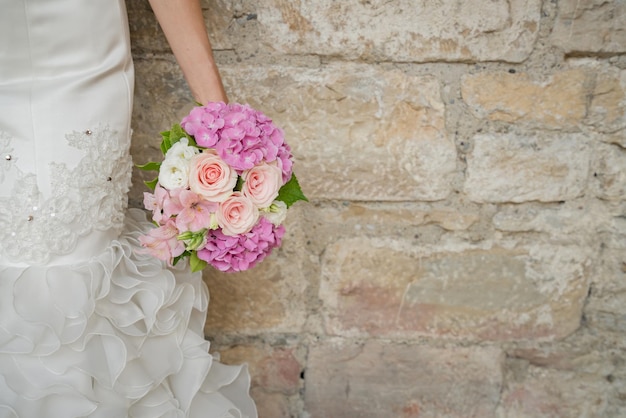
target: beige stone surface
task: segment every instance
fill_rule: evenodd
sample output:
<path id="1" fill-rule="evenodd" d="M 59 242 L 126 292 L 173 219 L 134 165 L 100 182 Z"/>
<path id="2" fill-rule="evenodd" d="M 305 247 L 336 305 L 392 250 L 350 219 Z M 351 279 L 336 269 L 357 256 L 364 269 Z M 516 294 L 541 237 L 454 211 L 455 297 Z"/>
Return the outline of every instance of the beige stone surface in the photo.
<path id="1" fill-rule="evenodd" d="M 417 62 L 440 61 L 504 60 L 514 62 L 524 61 L 532 49 L 538 33 L 541 1 L 536 0 L 496 0 L 488 2 L 473 0 L 461 2 L 450 0 L 434 2 L 418 2 L 407 0 L 392 2 L 378 0 L 372 1 L 353 0 L 338 2 L 327 0 L 311 2 L 271 0 L 258 9 L 261 39 L 270 47 L 281 53 L 292 54 L 318 54 L 354 59 L 362 58 L 379 61 Z"/>
<path id="2" fill-rule="evenodd" d="M 467 159 L 467 175 L 464 187 L 465 192 L 471 200 L 478 202 L 516 202 L 537 201 L 548 202 L 569 200 L 582 195 L 586 188 L 591 158 L 591 149 L 584 135 L 576 134 L 529 134 L 525 135 L 507 134 L 479 134 L 472 139 L 473 149 Z"/>
<path id="3" fill-rule="evenodd" d="M 263 110 L 282 127 L 297 159 L 297 174 L 308 196 L 315 199 L 340 199 L 376 201 L 437 200 L 445 198 L 451 191 L 451 181 L 456 168 L 456 149 L 445 129 L 445 110 L 438 81 L 433 76 L 412 76 L 397 70 L 387 71 L 371 66 L 334 64 L 315 70 L 284 67 L 256 68 L 228 68 L 225 73 L 232 99 L 248 103 Z"/>
<path id="4" fill-rule="evenodd" d="M 302 275 L 292 275 L 293 270 L 285 270 L 276 254 L 250 270 L 238 273 L 221 273 L 211 269 L 204 270 L 204 278 L 209 288 L 210 298 L 207 321 L 205 331 L 208 336 L 220 335 L 225 332 L 235 332 L 245 334 L 255 334 L 263 330 L 267 332 L 300 332 L 305 319 L 306 311 L 301 308 L 305 305 L 304 293 L 307 283 Z"/>
<path id="5" fill-rule="evenodd" d="M 604 133 L 611 134 L 616 140 L 608 141 L 617 143 L 626 148 L 626 132 L 624 131 L 626 127 L 626 70 L 602 65 L 590 65 L 588 71 L 595 73 L 594 86 L 590 102 L 587 122 L 599 131 Z"/>
<path id="6" fill-rule="evenodd" d="M 521 233 L 528 232 L 537 232 L 546 233 L 553 237 L 563 238 L 575 240 L 580 239 L 584 244 L 593 236 L 599 223 L 608 222 L 610 217 L 602 203 L 593 201 L 573 201 L 562 203 L 558 203 L 548 207 L 534 203 L 521 205 L 517 204 L 503 205 L 493 217 L 492 222 L 496 229 L 503 231 Z"/>
<path id="7" fill-rule="evenodd" d="M 495 340 L 551 339 L 564 337 L 578 328 L 589 282 L 588 259 L 584 249 L 549 246 L 536 246 L 511 250 L 496 248 L 488 250 L 468 249 L 456 252 L 432 249 L 430 253 L 411 253 L 403 242 L 381 240 L 345 239 L 329 245 L 323 260 L 320 299 L 324 301 L 327 332 L 333 335 L 414 338 L 421 336 L 478 340 Z"/>
<path id="8" fill-rule="evenodd" d="M 616 145 L 603 145 L 599 146 L 592 165 L 593 175 L 591 183 L 591 187 L 597 196 L 602 199 L 619 201 L 626 199 L 626 150 Z"/>
<path id="9" fill-rule="evenodd" d="M 494 417 L 502 384 L 502 371 L 503 353 L 497 348 L 483 347 L 463 348 L 459 347 L 437 348 L 420 345 L 385 343 L 377 341 L 358 343 L 331 340 L 314 344 L 311 348 L 305 395 L 305 409 L 312 418 L 339 417 L 384 418 L 399 417 L 405 418 L 456 417 Z"/>
<path id="10" fill-rule="evenodd" d="M 220 360 L 227 364 L 246 364 L 251 375 L 251 388 L 250 393 L 256 404 L 259 417 L 276 418 L 289 418 L 293 416 L 290 405 L 290 398 L 297 394 L 302 385 L 301 373 L 305 366 L 299 358 L 296 347 L 288 346 L 247 345 L 239 345 L 219 350 Z"/>
<path id="11" fill-rule="evenodd" d="M 299 390 L 301 383 L 300 374 L 304 367 L 298 359 L 294 347 L 280 347 L 262 346 L 241 345 L 219 350 L 221 361 L 227 364 L 237 364 L 246 363 L 249 369 L 252 380 L 253 387 L 258 387 L 267 392 L 278 392 L 289 395 L 294 394 Z"/>
<path id="12" fill-rule="evenodd" d="M 596 417 L 620 417 L 626 410 L 608 405 L 613 390 L 607 380 L 592 373 L 577 373 L 573 371 L 557 371 L 549 369 L 530 366 L 526 372 L 528 376 L 521 382 L 511 382 L 502 395 L 502 402 L 498 409 L 498 416 L 505 417 L 529 417 L 538 418 L 591 416 Z"/>
<path id="13" fill-rule="evenodd" d="M 588 75 L 582 68 L 559 72 L 543 79 L 534 79 L 527 73 L 518 73 L 512 74 L 501 71 L 493 73 L 483 72 L 463 77 L 461 90 L 464 101 L 468 104 L 470 109 L 477 117 L 520 124 L 528 123 L 552 129 L 559 129 L 570 130 L 580 124 L 586 115 L 589 90 L 585 83 Z"/>
<path id="14" fill-rule="evenodd" d="M 588 52 L 602 54 L 626 52 L 626 3 L 621 0 L 567 0 L 559 2 L 558 14 L 552 36 L 552 42 L 560 47 L 567 53 L 578 54 Z"/>
<path id="15" fill-rule="evenodd" d="M 605 417 L 626 416 L 625 276 L 626 272 L 626 78 L 625 3 L 621 0 L 482 0 L 400 1 L 200 0 L 230 100 L 249 103 L 267 113 L 284 128 L 296 158 L 296 172 L 311 203 L 299 203 L 290 210 L 284 246 L 253 271 L 232 275 L 204 272 L 211 294 L 206 334 L 227 363 L 249 363 L 253 381 L 252 393 L 262 418 L 315 417 Z M 192 105 L 191 95 L 146 0 L 128 0 L 136 71 L 132 153 L 136 163 L 160 158 L 158 133 L 181 119 Z M 144 189 L 140 181 L 153 175 L 136 172 L 130 205 L 140 206 Z"/>

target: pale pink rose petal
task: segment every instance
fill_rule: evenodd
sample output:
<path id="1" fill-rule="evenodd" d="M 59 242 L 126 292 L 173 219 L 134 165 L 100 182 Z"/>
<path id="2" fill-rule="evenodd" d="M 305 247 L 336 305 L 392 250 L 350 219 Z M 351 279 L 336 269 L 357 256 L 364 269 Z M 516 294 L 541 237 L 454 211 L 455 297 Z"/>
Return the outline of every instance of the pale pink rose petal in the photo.
<path id="1" fill-rule="evenodd" d="M 257 222 L 259 218 L 259 210 L 250 199 L 246 197 L 240 192 L 235 192 L 227 199 L 221 203 L 216 215 L 219 226 L 222 228 L 222 232 L 226 235 L 234 236 L 240 234 L 250 231 Z"/>
<path id="2" fill-rule="evenodd" d="M 206 151 L 193 157 L 191 161 L 189 184 L 191 190 L 201 196 L 206 200 L 214 202 L 221 202 L 231 195 L 237 181 L 237 172 L 221 159 L 214 150 L 206 150 Z"/>
<path id="3" fill-rule="evenodd" d="M 242 190 L 243 195 L 247 197 L 259 208 L 265 208 L 269 207 L 278 195 L 279 190 L 282 185 L 282 170 L 275 164 L 261 163 L 242 173 L 242 178 L 244 182 Z"/>

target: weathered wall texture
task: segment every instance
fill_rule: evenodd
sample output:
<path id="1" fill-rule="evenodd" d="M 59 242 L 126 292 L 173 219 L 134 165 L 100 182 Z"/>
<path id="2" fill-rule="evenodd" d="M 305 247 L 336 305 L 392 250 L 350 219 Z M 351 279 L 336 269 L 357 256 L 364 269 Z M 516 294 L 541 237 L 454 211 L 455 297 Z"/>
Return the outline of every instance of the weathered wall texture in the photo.
<path id="1" fill-rule="evenodd" d="M 297 159 L 296 171 L 311 203 L 299 203 L 290 211 L 285 245 L 257 269 L 236 276 L 205 272 L 212 298 L 205 332 L 226 362 L 249 362 L 253 377 L 253 390 L 262 418 L 321 417 L 626 417 L 626 2 L 622 0 L 342 0 L 212 0 L 203 1 L 206 19 L 230 98 L 262 109 L 284 127 Z M 138 162 L 158 157 L 158 132 L 183 116 L 192 104 L 187 88 L 145 1 L 128 0 L 137 72 L 133 155 Z M 138 206 L 143 189 L 139 173 L 132 196 Z"/>

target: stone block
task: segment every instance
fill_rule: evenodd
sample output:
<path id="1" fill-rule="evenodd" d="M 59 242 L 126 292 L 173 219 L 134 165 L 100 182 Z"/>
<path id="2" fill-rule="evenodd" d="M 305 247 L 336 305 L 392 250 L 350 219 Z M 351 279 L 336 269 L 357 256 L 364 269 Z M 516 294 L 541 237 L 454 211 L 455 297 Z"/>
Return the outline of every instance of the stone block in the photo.
<path id="1" fill-rule="evenodd" d="M 462 82 L 462 96 L 475 116 L 492 120 L 521 124 L 527 124 L 554 129 L 561 129 L 568 130 L 575 129 L 583 120 L 586 115 L 586 108 L 589 92 L 585 84 L 588 74 L 582 69 L 578 68 L 557 73 L 545 79 L 536 79 L 527 73 L 521 73 L 511 74 L 507 72 L 483 73 L 464 76 Z"/>
<path id="2" fill-rule="evenodd" d="M 502 205 L 492 219 L 493 226 L 501 231 L 514 232 L 542 232 L 547 233 L 554 237 L 566 238 L 579 237 L 588 238 L 594 235 L 600 222 L 608 222 L 610 218 L 603 203 L 592 200 L 582 202 L 576 200 L 548 206 L 534 203 Z"/>
<path id="3" fill-rule="evenodd" d="M 327 334 L 354 337 L 415 338 L 425 336 L 450 339 L 499 341 L 534 339 L 558 339 L 566 336 L 578 329 L 589 284 L 589 257 L 585 248 L 538 245 L 507 250 L 503 248 L 478 249 L 449 242 L 447 248 L 443 238 L 439 247 L 411 247 L 411 243 L 379 237 L 375 239 L 349 238 L 336 241 L 327 247 L 322 260 L 322 277 L 319 296 L 324 305 L 323 310 Z"/>
<path id="4" fill-rule="evenodd" d="M 615 249 L 604 247 L 594 266 L 594 274 L 591 292 L 585 307 L 585 315 L 588 327 L 595 332 L 606 331 L 622 335 L 626 332 L 626 255 L 623 249 Z"/>
<path id="5" fill-rule="evenodd" d="M 626 150 L 620 147 L 612 145 L 601 145 L 598 149 L 592 165 L 593 175 L 590 183 L 595 195 L 601 199 L 618 201 L 622 201 L 626 199 Z"/>
<path id="6" fill-rule="evenodd" d="M 585 137 L 580 134 L 544 134 L 540 137 L 536 136 L 522 136 L 514 134 L 478 134 L 472 140 L 473 148 L 467 157 L 467 175 L 464 187 L 466 193 L 471 200 L 478 202 L 516 202 L 539 201 L 543 202 L 566 201 L 582 195 L 586 188 L 591 156 L 591 151 Z"/>
<path id="7" fill-rule="evenodd" d="M 626 3 L 622 0 L 567 0 L 558 2 L 558 14 L 552 34 L 552 42 L 563 49 L 566 53 L 574 55 L 585 53 L 592 53 L 601 55 L 622 53 L 626 52 Z"/>
<path id="8" fill-rule="evenodd" d="M 604 377 L 593 374 L 578 373 L 570 371 L 560 371 L 530 366 L 524 379 L 519 382 L 510 382 L 502 393 L 502 400 L 498 410 L 498 417 L 523 417 L 542 418 L 565 417 L 598 417 L 621 416 L 610 414 L 611 409 L 608 404 L 613 394 L 613 390 L 610 384 Z"/>
<path id="9" fill-rule="evenodd" d="M 302 272 L 298 272 L 299 264 L 296 259 L 285 263 L 276 253 L 248 271 L 237 273 L 222 273 L 212 269 L 206 269 L 203 275 L 211 293 L 205 332 L 209 337 L 226 333 L 255 334 L 262 332 L 300 332 L 306 318 L 305 290 L 308 284 Z M 290 246 L 289 242 L 283 242 L 284 246 Z M 292 266 L 284 266 L 291 262 Z"/>
<path id="10" fill-rule="evenodd" d="M 306 374 L 305 409 L 311 418 L 341 417 L 388 418 L 471 417 L 494 418 L 502 383 L 502 371 L 503 353 L 497 348 L 460 347 L 436 348 L 426 346 L 369 341 L 362 344 L 340 341 L 325 341 L 311 346 Z"/>
<path id="11" fill-rule="evenodd" d="M 608 134 L 609 142 L 615 142 L 626 148 L 626 115 L 626 70 L 597 64 L 590 65 L 588 71 L 592 72 L 595 76 L 593 89 L 591 94 L 588 115 L 586 122 L 594 127 L 597 131 Z M 610 140 L 613 138 L 621 138 L 618 140 Z"/>
<path id="12" fill-rule="evenodd" d="M 304 367 L 294 347 L 279 347 L 240 345 L 219 350 L 221 361 L 227 364 L 237 364 L 244 363 L 248 364 L 252 380 L 252 386 L 257 387 L 266 392 L 279 392 L 283 394 L 290 395 L 297 393 L 301 385 L 300 375 Z"/>
<path id="13" fill-rule="evenodd" d="M 451 191 L 451 179 L 456 169 L 456 147 L 445 130 L 445 108 L 441 98 L 439 83 L 435 77 L 409 75 L 397 70 L 384 70 L 380 67 L 337 63 L 318 69 L 307 69 L 283 66 L 260 68 L 228 68 L 223 71 L 232 101 L 246 102 L 268 114 L 283 128 L 296 156 L 298 177 L 309 198 L 378 201 L 437 200 L 444 199 Z"/>
<path id="14" fill-rule="evenodd" d="M 240 345 L 224 349 L 218 349 L 221 361 L 227 364 L 238 364 L 247 363 L 252 380 L 250 393 L 256 404 L 259 418 L 292 418 L 290 398 L 297 395 L 302 385 L 301 373 L 304 368 L 303 362 L 299 358 L 296 348 L 291 346 L 279 346 L 275 347 L 264 345 Z"/>
<path id="15" fill-rule="evenodd" d="M 444 61 L 454 62 L 502 60 L 512 62 L 523 62 L 532 50 L 538 33 L 541 4 L 540 0 L 495 0 L 487 2 L 478 0 L 457 1 L 419 2 L 404 0 L 392 2 L 379 0 L 369 1 L 354 0 L 338 2 L 330 0 L 321 0 L 314 2 L 272 0 L 266 2 L 258 9 L 259 31 L 260 39 L 270 48 L 285 54 L 308 54 L 338 56 L 347 59 L 362 59 L 380 61 L 419 62 Z"/>
<path id="16" fill-rule="evenodd" d="M 240 5 L 228 0 L 200 0 L 206 25 L 212 45 L 215 50 L 232 49 L 239 44 L 238 39 L 246 37 L 247 33 L 240 25 L 235 25 L 237 30 L 233 30 L 233 18 L 237 16 L 245 18 L 248 14 Z M 171 50 L 148 2 L 143 1 L 129 0 L 126 4 L 128 13 L 131 39 L 132 48 L 135 55 L 170 54 Z"/>

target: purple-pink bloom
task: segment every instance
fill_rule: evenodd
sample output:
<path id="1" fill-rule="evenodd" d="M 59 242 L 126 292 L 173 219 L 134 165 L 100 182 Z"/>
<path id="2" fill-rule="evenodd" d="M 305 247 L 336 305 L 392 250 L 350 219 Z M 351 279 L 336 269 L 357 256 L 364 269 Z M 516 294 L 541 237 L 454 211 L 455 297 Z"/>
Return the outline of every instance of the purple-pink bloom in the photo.
<path id="1" fill-rule="evenodd" d="M 190 112 L 181 122 L 181 126 L 188 134 L 193 136 L 198 145 L 207 148 L 211 148 L 215 146 L 219 138 L 218 131 L 224 127 L 225 121 L 221 113 L 226 108 L 226 104 L 222 102 L 213 102 L 206 105 L 193 108 Z"/>
<path id="2" fill-rule="evenodd" d="M 195 108 L 182 120 L 181 125 L 185 131 L 194 137 L 198 145 L 205 148 L 214 148 L 222 159 L 240 173 L 264 161 L 269 163 L 278 160 L 283 173 L 284 182 L 288 181 L 291 176 L 291 155 L 289 147 L 285 142 L 283 131 L 274 124 L 271 119 L 261 112 L 254 109 L 249 106 L 236 103 L 228 104 L 218 102 Z"/>
<path id="3" fill-rule="evenodd" d="M 206 246 L 197 252 L 197 256 L 222 272 L 232 272 L 243 271 L 253 267 L 271 253 L 272 249 L 280 246 L 285 232 L 284 226 L 275 226 L 262 216 L 258 223 L 249 232 L 235 236 L 224 235 L 220 229 L 208 231 Z"/>

